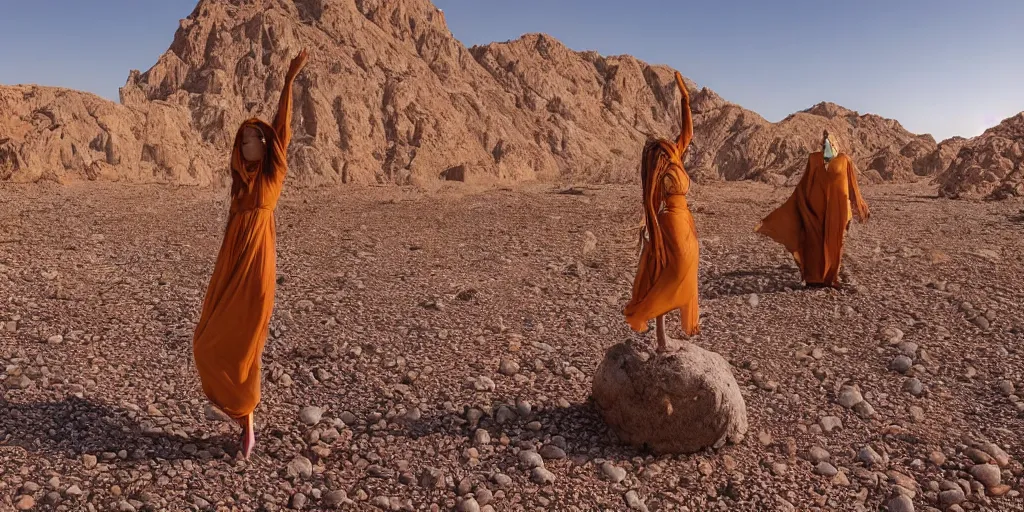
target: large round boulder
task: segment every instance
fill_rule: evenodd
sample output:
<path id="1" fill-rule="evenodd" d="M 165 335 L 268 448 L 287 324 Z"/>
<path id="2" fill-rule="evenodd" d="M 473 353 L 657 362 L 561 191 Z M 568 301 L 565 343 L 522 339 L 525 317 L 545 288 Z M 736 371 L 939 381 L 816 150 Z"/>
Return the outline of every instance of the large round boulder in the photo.
<path id="1" fill-rule="evenodd" d="M 593 398 L 605 421 L 623 442 L 659 453 L 692 453 L 708 447 L 719 448 L 727 442 L 740 443 L 748 430 L 745 403 L 727 361 L 718 354 L 689 343 L 672 353 L 655 354 L 629 341 L 610 347 L 596 372 L 593 382 Z"/>

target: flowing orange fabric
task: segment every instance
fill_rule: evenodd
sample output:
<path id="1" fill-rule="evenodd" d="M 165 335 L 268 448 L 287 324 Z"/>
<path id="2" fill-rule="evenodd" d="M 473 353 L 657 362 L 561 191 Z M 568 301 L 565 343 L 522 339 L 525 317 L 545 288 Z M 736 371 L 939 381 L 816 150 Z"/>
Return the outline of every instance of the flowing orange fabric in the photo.
<path id="1" fill-rule="evenodd" d="M 694 135 L 686 88 L 678 72 L 675 79 L 683 94 L 682 109 L 683 127 L 676 142 L 661 139 L 648 141 L 643 150 L 641 169 L 645 222 L 641 236 L 642 250 L 633 286 L 631 299 L 624 309 L 626 319 L 632 329 L 639 332 L 646 332 L 649 321 L 677 309 L 680 313 L 683 330 L 689 337 L 699 332 L 697 272 L 699 257 L 699 249 L 694 220 L 688 208 L 686 196 L 690 187 L 690 180 L 682 165 L 684 153 Z"/>
<path id="2" fill-rule="evenodd" d="M 237 132 L 231 154 L 232 196 L 228 224 L 204 301 L 201 316 L 194 335 L 193 353 L 204 392 L 215 405 L 240 423 L 255 410 L 260 398 L 261 359 L 273 308 L 276 281 L 275 226 L 274 213 L 287 171 L 287 150 L 291 135 L 291 81 L 287 80 L 282 93 L 278 111 L 272 126 L 256 118 L 245 121 Z M 258 128 L 265 137 L 266 153 L 262 162 L 246 163 L 241 153 L 243 131 L 249 127 Z"/>
<path id="3" fill-rule="evenodd" d="M 756 231 L 783 245 L 793 256 L 801 272 L 804 281 L 809 285 L 838 286 L 844 238 L 850 222 L 855 217 L 864 223 L 869 217 L 868 207 L 861 195 L 857 181 L 856 169 L 850 157 L 841 152 L 826 165 L 821 151 L 810 155 L 805 173 L 791 196 L 785 203 L 763 219 Z"/>

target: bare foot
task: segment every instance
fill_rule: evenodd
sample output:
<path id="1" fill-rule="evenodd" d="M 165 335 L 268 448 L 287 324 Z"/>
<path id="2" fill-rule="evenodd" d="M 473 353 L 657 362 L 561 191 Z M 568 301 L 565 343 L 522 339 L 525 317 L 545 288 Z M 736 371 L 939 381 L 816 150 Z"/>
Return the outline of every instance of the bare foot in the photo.
<path id="1" fill-rule="evenodd" d="M 660 354 L 671 354 L 686 348 L 691 343 L 687 340 L 674 338 L 665 336 L 663 340 L 659 340 L 657 351 Z"/>
<path id="2" fill-rule="evenodd" d="M 656 327 L 657 353 L 662 354 L 670 354 L 678 351 L 686 347 L 690 343 L 686 340 L 682 340 L 670 337 L 667 333 L 665 326 L 664 314 L 656 319 Z"/>

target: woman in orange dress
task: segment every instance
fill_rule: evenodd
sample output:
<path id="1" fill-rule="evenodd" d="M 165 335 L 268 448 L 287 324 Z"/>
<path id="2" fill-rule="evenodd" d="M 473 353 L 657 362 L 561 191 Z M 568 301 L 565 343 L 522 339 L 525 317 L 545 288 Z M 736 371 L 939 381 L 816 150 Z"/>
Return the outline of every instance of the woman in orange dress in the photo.
<path id="1" fill-rule="evenodd" d="M 232 181 L 229 220 L 204 301 L 201 316 L 194 334 L 193 353 L 204 392 L 212 402 L 242 427 L 241 448 L 244 457 L 249 458 L 255 444 L 254 411 L 260 399 L 261 359 L 273 308 L 276 279 L 275 228 L 274 213 L 287 171 L 287 152 L 291 136 L 292 84 L 309 56 L 304 49 L 291 62 L 280 99 L 278 111 L 272 125 L 256 118 L 245 121 L 236 134 L 230 162 Z"/>
<path id="2" fill-rule="evenodd" d="M 675 309 L 679 310 L 682 329 L 687 337 L 699 334 L 698 315 L 698 276 L 699 246 L 693 217 L 688 208 L 686 196 L 690 186 L 690 180 L 682 165 L 685 152 L 693 137 L 693 128 L 688 91 L 681 75 L 677 71 L 675 78 L 682 95 L 682 131 L 675 142 L 663 139 L 649 140 L 643 149 L 641 168 L 645 217 L 640 239 L 641 255 L 633 286 L 631 299 L 624 310 L 627 322 L 637 332 L 647 332 L 649 319 L 656 318 L 657 351 L 663 353 L 678 349 L 682 343 L 666 335 L 664 315 Z"/>
<path id="3" fill-rule="evenodd" d="M 839 275 L 845 235 L 853 218 L 865 223 L 870 216 L 868 207 L 860 193 L 855 166 L 851 158 L 840 150 L 834 137 L 825 129 L 822 143 L 823 151 L 810 154 L 805 173 L 790 198 L 782 205 L 762 220 L 756 231 L 783 245 L 793 256 L 808 287 L 840 287 Z"/>

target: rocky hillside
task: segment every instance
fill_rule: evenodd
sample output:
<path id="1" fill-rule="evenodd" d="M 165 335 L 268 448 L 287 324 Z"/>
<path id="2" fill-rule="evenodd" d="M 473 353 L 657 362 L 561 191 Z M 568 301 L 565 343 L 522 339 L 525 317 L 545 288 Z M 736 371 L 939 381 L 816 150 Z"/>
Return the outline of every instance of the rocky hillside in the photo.
<path id="1" fill-rule="evenodd" d="M 1001 199 L 1013 196 L 1024 197 L 1024 112 L 1005 120 L 976 138 L 965 142 L 959 150 L 954 160 L 938 178 L 940 195 L 953 198 L 964 197 L 986 197 L 994 199 Z"/>
<path id="2" fill-rule="evenodd" d="M 78 179 L 141 182 L 162 182 L 193 185 L 207 183 L 220 162 L 212 148 L 200 143 L 198 134 L 191 129 L 189 110 L 162 102 L 150 102 L 129 108 L 88 93 L 58 88 L 33 86 L 0 86 L 0 156 L 0 181 L 28 182 L 46 180 L 61 182 Z"/>
<path id="3" fill-rule="evenodd" d="M 466 49 L 448 30 L 442 13 L 427 0 L 269 0 L 258 5 L 228 0 L 201 0 L 192 14 L 181 23 L 169 50 L 145 74 L 133 70 L 121 92 L 121 106 L 78 92 L 32 87 L 0 88 L 4 124 L 0 124 L 0 179 L 19 181 L 101 179 L 207 185 L 226 176 L 227 150 L 239 123 L 249 116 L 272 118 L 289 59 L 302 47 L 310 48 L 312 59 L 296 86 L 294 138 L 289 157 L 295 184 L 372 183 L 425 184 L 439 180 L 565 181 L 598 183 L 636 180 L 639 151 L 647 135 L 674 137 L 679 125 L 678 98 L 670 67 L 650 65 L 634 58 L 573 51 L 547 35 L 529 34 L 517 40 Z M 904 181 L 937 174 L 948 166 L 962 141 L 935 142 L 930 136 L 910 134 L 897 122 L 824 102 L 775 124 L 691 82 L 696 135 L 686 166 L 699 179 L 758 179 L 782 184 L 803 169 L 807 152 L 816 148 L 823 128 L 830 128 L 870 180 Z"/>

